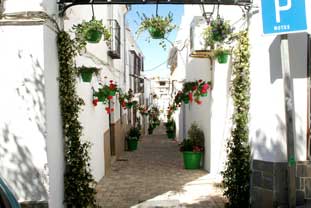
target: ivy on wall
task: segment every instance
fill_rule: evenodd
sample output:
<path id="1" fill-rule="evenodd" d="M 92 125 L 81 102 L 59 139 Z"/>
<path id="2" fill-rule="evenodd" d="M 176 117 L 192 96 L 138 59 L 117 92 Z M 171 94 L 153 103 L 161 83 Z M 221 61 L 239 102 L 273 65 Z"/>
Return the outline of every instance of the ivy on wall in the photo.
<path id="1" fill-rule="evenodd" d="M 74 57 L 77 53 L 75 42 L 70 37 L 68 33 L 62 31 L 58 33 L 57 40 L 58 48 L 59 68 L 60 72 L 59 79 L 59 84 L 60 100 L 63 132 L 65 141 L 65 173 L 64 177 L 65 199 L 65 203 L 68 208 L 90 208 L 97 207 L 95 197 L 96 193 L 95 188 L 95 181 L 91 173 L 89 160 L 91 160 L 88 153 L 89 143 L 81 141 L 82 127 L 78 119 L 81 106 L 84 104 L 82 99 L 77 96 L 76 89 L 76 79 L 77 73 L 74 64 Z"/>
<path id="2" fill-rule="evenodd" d="M 248 31 L 241 31 L 237 37 L 238 42 L 233 53 L 233 76 L 231 92 L 234 104 L 233 123 L 233 128 L 231 132 L 231 136 L 227 143 L 227 155 L 228 159 L 225 165 L 225 169 L 222 173 L 223 177 L 224 191 L 224 195 L 230 200 L 226 207 L 235 208 L 245 208 L 249 207 L 250 187 L 250 149 L 248 141 L 249 135 L 248 123 L 249 119 L 250 85 L 249 70 L 249 59 L 250 55 L 249 50 L 249 46 Z"/>

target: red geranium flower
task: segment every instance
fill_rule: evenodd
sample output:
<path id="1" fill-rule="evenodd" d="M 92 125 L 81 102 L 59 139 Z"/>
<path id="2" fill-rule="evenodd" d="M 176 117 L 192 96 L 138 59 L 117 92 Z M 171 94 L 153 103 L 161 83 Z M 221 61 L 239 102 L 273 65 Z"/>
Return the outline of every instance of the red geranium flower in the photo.
<path id="1" fill-rule="evenodd" d="M 105 109 L 108 115 L 109 113 L 110 115 L 111 111 L 109 107 L 107 107 L 105 108 Z"/>
<path id="2" fill-rule="evenodd" d="M 110 100 L 114 97 L 110 95 L 106 98 L 108 98 Z"/>
<path id="3" fill-rule="evenodd" d="M 99 100 L 98 99 L 94 99 L 92 102 L 94 106 L 97 106 L 97 104 Z"/>
<path id="4" fill-rule="evenodd" d="M 195 91 L 193 90 L 197 90 L 198 87 L 197 86 L 193 86 L 192 90 Z"/>
<path id="5" fill-rule="evenodd" d="M 202 81 L 202 79 L 198 80 L 199 83 L 203 82 Z"/>
<path id="6" fill-rule="evenodd" d="M 191 103 L 193 101 L 193 97 L 192 93 L 189 93 L 189 99 Z"/>
<path id="7" fill-rule="evenodd" d="M 195 102 L 199 105 L 203 104 L 202 103 L 202 101 L 200 100 L 195 100 Z"/>
<path id="8" fill-rule="evenodd" d="M 209 85 L 207 83 L 203 85 L 202 89 L 203 89 L 207 90 L 209 87 Z"/>

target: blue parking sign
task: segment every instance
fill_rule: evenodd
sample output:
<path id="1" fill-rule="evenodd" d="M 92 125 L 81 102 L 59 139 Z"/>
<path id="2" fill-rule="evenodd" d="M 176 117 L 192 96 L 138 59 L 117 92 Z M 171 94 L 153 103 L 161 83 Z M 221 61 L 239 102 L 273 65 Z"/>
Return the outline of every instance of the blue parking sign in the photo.
<path id="1" fill-rule="evenodd" d="M 263 34 L 283 34 L 303 31 L 307 29 L 306 15 L 305 4 L 305 0 L 261 0 L 261 7 L 263 27 Z"/>

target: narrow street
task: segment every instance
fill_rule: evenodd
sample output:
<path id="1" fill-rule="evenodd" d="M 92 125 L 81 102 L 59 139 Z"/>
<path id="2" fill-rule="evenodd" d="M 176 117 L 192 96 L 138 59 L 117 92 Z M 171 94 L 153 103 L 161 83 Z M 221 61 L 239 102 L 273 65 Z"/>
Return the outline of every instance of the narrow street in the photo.
<path id="1" fill-rule="evenodd" d="M 222 196 L 221 189 L 217 187 L 216 179 L 203 170 L 185 170 L 183 167 L 182 155 L 179 151 L 177 143 L 167 138 L 163 128 L 158 128 L 153 135 L 143 137 L 139 143 L 138 150 L 131 152 L 126 152 L 122 159 L 115 162 L 112 166 L 112 171 L 110 175 L 102 179 L 97 186 L 97 202 L 104 208 L 126 208 L 130 207 L 137 208 L 166 207 L 190 207 L 213 208 L 224 207 L 225 200 Z"/>

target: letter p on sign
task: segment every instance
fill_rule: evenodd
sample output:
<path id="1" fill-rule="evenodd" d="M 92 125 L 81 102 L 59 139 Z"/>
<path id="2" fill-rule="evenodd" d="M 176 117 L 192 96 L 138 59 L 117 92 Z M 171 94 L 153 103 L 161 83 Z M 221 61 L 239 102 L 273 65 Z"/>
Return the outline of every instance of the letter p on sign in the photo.
<path id="1" fill-rule="evenodd" d="M 280 0 L 275 0 L 275 5 L 276 21 L 278 23 L 280 23 L 281 19 L 280 21 L 280 13 L 281 11 L 285 11 L 290 10 L 292 6 L 291 7 L 292 3 L 291 5 L 291 0 L 287 0 L 287 4 L 284 6 L 280 6 Z"/>
<path id="2" fill-rule="evenodd" d="M 263 32 L 265 35 L 276 34 L 284 34 L 297 32 L 301 32 L 307 30 L 307 26 L 305 6 L 305 0 L 261 0 L 261 9 L 263 28 Z"/>

